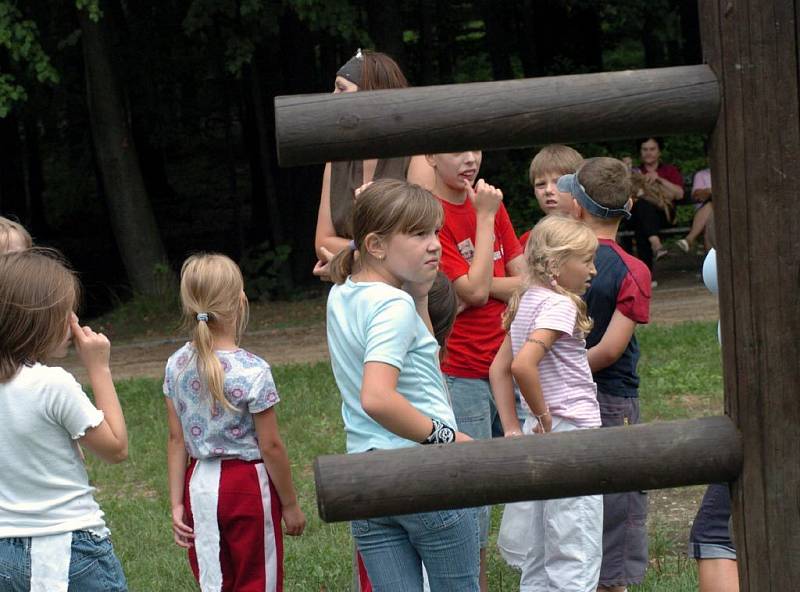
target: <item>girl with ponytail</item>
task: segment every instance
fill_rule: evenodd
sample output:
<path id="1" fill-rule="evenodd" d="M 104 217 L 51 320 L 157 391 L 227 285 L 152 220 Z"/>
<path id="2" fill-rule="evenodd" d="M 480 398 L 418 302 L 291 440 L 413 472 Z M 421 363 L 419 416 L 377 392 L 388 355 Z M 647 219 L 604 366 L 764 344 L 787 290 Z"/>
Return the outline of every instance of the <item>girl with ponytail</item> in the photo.
<path id="1" fill-rule="evenodd" d="M 593 325 L 580 295 L 585 292 L 596 272 L 593 261 L 598 241 L 593 231 L 582 222 L 568 217 L 553 215 L 544 218 L 533 228 L 525 250 L 526 278 L 519 292 L 511 299 L 503 321 L 507 334 L 492 367 L 502 366 L 516 380 L 529 413 L 521 434 L 537 434 L 600 427 L 599 405 L 585 347 L 585 337 Z M 509 558 L 522 570 L 520 591 L 569 590 L 594 591 L 597 586 L 602 555 L 603 496 L 584 496 L 507 505 L 500 534 L 519 531 L 528 533 L 529 546 L 524 557 Z M 504 387 L 494 392 L 506 437 L 521 435 L 511 380 L 503 382 Z"/>
<path id="2" fill-rule="evenodd" d="M 327 329 L 332 368 L 342 399 L 342 414 L 347 435 L 347 453 L 456 442 L 470 439 L 456 430 L 455 418 L 445 389 L 438 358 L 439 347 L 433 335 L 428 310 L 428 294 L 437 274 L 442 249 L 437 236 L 443 217 L 441 205 L 426 189 L 399 180 L 378 180 L 364 190 L 355 203 L 352 220 L 353 243 L 332 260 L 330 271 L 334 284 L 327 302 Z M 427 570 L 431 590 L 478 592 L 479 547 L 477 517 L 473 509 L 428 512 L 352 521 L 351 528 L 374 590 L 423 591 L 422 562 Z"/>
<path id="3" fill-rule="evenodd" d="M 298 504 L 287 454 L 279 434 L 275 408 L 279 398 L 268 363 L 238 346 L 248 320 L 248 302 L 243 290 L 243 279 L 237 264 L 222 254 L 200 254 L 186 259 L 181 272 L 181 296 L 184 320 L 193 338 L 167 360 L 164 386 L 169 427 L 168 470 L 174 541 L 188 550 L 190 566 L 202 590 L 253 589 L 275 592 L 282 590 L 283 568 L 282 520 L 288 535 L 301 535 L 306 519 Z"/>

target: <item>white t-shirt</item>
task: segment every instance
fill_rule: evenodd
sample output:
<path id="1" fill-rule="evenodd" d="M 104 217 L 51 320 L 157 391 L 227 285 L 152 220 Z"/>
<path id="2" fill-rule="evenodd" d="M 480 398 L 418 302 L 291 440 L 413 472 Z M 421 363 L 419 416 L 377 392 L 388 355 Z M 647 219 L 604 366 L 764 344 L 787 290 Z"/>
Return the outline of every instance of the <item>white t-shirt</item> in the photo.
<path id="1" fill-rule="evenodd" d="M 79 530 L 89 530 L 100 535 L 107 535 L 103 514 L 94 498 L 76 440 L 84 435 L 87 429 L 98 426 L 104 419 L 103 413 L 96 409 L 73 376 L 61 368 L 37 364 L 30 367 L 23 366 L 14 378 L 0 385 L 0 491 L 0 538 L 52 535 Z"/>

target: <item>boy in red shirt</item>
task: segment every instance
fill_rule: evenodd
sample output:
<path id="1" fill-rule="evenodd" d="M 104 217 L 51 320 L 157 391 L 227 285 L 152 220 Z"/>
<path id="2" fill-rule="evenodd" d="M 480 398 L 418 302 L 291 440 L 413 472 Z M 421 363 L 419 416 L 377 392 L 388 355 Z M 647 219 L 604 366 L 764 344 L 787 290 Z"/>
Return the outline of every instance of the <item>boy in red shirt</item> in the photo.
<path id="1" fill-rule="evenodd" d="M 507 301 L 520 284 L 517 277 L 523 270 L 522 250 L 502 201 L 502 191 L 480 180 L 472 189 L 480 167 L 481 151 L 468 152 L 427 155 L 428 162 L 435 171 L 435 184 L 432 192 L 441 200 L 445 215 L 439 238 L 442 246 L 441 269 L 453 283 L 463 308 L 457 317 L 451 334 L 447 341 L 447 354 L 442 365 L 457 421 L 458 429 L 476 439 L 490 439 L 496 411 L 489 382 L 489 367 L 504 338 L 501 320 Z M 485 550 L 488 539 L 489 506 L 479 510 L 481 542 L 481 587 L 486 590 Z"/>

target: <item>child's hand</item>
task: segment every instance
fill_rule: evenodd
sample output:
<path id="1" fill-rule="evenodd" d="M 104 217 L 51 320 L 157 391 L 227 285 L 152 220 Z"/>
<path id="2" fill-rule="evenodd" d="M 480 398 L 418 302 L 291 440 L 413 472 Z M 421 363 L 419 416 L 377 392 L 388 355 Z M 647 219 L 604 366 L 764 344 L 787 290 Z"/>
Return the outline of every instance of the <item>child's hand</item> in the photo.
<path id="1" fill-rule="evenodd" d="M 298 503 L 282 506 L 282 514 L 284 523 L 286 530 L 286 534 L 292 536 L 298 536 L 302 534 L 306 525 L 306 518 Z"/>
<path id="2" fill-rule="evenodd" d="M 518 430 L 511 430 L 504 432 L 504 437 L 506 438 L 519 437 L 523 435 L 522 431 Z"/>
<path id="3" fill-rule="evenodd" d="M 70 318 L 70 326 L 73 340 L 78 356 L 85 368 L 89 371 L 106 369 L 109 367 L 110 355 L 110 343 L 107 337 L 101 333 L 96 333 L 88 326 L 81 327 L 78 322 L 78 317 L 73 313 Z"/>
<path id="4" fill-rule="evenodd" d="M 192 540 L 195 536 L 192 529 L 184 523 L 184 506 L 181 504 L 172 508 L 172 525 L 175 543 L 184 548 L 189 548 L 193 546 L 193 542 Z"/>
<path id="5" fill-rule="evenodd" d="M 456 443 L 461 442 L 466 442 L 474 440 L 468 435 L 464 433 L 457 431 L 456 430 L 455 437 L 455 441 Z"/>
<path id="6" fill-rule="evenodd" d="M 319 277 L 321 281 L 331 281 L 329 269 L 330 267 L 330 263 L 334 256 L 335 255 L 323 246 L 320 249 L 322 255 L 315 265 L 312 272 L 315 276 Z"/>
<path id="7" fill-rule="evenodd" d="M 538 416 L 538 425 L 533 429 L 534 433 L 548 433 L 552 431 L 552 417 L 549 412 L 543 415 Z"/>
<path id="8" fill-rule="evenodd" d="M 469 183 L 465 182 L 468 188 L 468 196 L 473 199 L 473 204 L 477 212 L 492 214 L 496 213 L 503 199 L 503 195 L 501 190 L 487 183 L 482 178 L 476 185 L 474 191 L 469 187 Z"/>

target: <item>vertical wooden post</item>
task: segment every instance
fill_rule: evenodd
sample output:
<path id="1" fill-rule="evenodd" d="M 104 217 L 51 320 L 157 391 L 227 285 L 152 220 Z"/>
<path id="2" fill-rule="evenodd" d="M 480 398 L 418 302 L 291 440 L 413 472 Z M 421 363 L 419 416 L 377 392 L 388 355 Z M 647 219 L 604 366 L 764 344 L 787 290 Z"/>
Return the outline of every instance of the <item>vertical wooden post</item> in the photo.
<path id="1" fill-rule="evenodd" d="M 704 58 L 718 76 L 722 93 L 722 107 L 711 145 L 714 213 L 717 235 L 726 409 L 743 433 L 744 457 L 742 476 L 734 483 L 733 516 L 742 590 L 756 592 L 800 590 L 800 346 L 800 114 L 798 90 L 798 0 L 700 0 L 700 14 Z"/>

